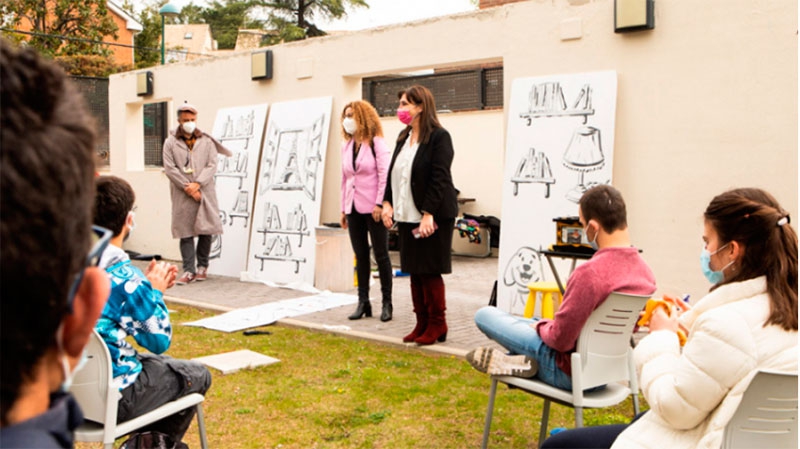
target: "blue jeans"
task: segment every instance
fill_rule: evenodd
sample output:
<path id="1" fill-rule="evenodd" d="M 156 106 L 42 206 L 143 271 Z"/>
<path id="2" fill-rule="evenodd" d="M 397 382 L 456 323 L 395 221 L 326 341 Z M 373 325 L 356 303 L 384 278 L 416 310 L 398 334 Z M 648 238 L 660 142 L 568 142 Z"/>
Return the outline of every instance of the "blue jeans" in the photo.
<path id="1" fill-rule="evenodd" d="M 537 361 L 538 365 L 538 371 L 536 377 L 540 380 L 552 386 L 566 390 L 572 390 L 571 377 L 562 371 L 556 364 L 556 356 L 557 352 L 545 344 L 534 327 L 531 326 L 539 320 L 524 318 L 512 315 L 490 306 L 486 306 L 478 310 L 475 315 L 475 322 L 477 326 L 485 335 L 505 348 L 512 354 L 520 354 L 528 356 Z"/>

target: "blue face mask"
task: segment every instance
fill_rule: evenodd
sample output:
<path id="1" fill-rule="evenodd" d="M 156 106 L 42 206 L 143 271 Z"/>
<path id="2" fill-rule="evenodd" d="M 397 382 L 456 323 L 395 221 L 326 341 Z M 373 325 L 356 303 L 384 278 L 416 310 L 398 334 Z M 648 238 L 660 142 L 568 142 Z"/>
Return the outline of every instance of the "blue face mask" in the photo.
<path id="1" fill-rule="evenodd" d="M 723 267 L 721 270 L 717 271 L 711 270 L 710 263 L 711 256 L 716 254 L 727 246 L 729 245 L 726 244 L 717 249 L 714 253 L 710 253 L 707 249 L 703 249 L 700 256 L 700 262 L 703 273 L 707 280 L 714 285 L 721 283 L 724 279 L 724 270 L 734 263 L 733 261 Z"/>
<path id="2" fill-rule="evenodd" d="M 590 246 L 595 250 L 598 250 L 597 238 L 597 234 L 596 234 L 594 239 L 590 241 L 589 242 Z M 588 224 L 584 230 L 584 234 L 588 241 L 588 231 L 589 227 Z"/>

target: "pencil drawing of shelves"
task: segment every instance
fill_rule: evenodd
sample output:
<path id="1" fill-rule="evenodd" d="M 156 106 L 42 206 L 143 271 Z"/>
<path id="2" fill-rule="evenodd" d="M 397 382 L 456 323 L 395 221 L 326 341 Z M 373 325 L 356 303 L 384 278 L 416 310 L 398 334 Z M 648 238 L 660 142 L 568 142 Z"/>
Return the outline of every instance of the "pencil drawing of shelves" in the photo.
<path id="1" fill-rule="evenodd" d="M 520 113 L 520 117 L 527 120 L 527 125 L 531 126 L 533 118 L 548 117 L 573 116 L 582 116 L 584 125 L 587 121 L 588 115 L 593 115 L 595 111 L 592 106 L 592 88 L 589 84 L 584 85 L 571 107 L 567 105 L 564 94 L 559 82 L 547 82 L 536 84 L 532 86 L 529 98 L 529 107 L 528 111 Z"/>
<path id="2" fill-rule="evenodd" d="M 279 236 L 272 236 L 267 243 L 263 254 L 257 254 L 253 256 L 261 261 L 260 271 L 264 272 L 264 262 L 267 260 L 283 262 L 295 262 L 295 273 L 299 273 L 299 264 L 307 262 L 305 257 L 294 257 L 292 253 L 291 246 L 288 236 Z"/>
<path id="3" fill-rule="evenodd" d="M 245 152 L 237 152 L 235 155 L 229 158 L 222 155 L 219 156 L 218 163 L 218 169 L 215 174 L 215 178 L 220 177 L 224 177 L 237 178 L 239 181 L 238 189 L 241 190 L 243 185 L 243 181 L 247 176 L 247 172 L 248 154 Z"/>
<path id="4" fill-rule="evenodd" d="M 519 184 L 526 183 L 541 183 L 546 185 L 545 199 L 550 197 L 550 185 L 555 183 L 556 181 L 552 174 L 549 160 L 543 152 L 536 151 L 535 148 L 531 147 L 526 157 L 522 158 L 519 163 L 515 174 L 510 180 L 514 184 L 513 195 L 517 196 L 519 189 Z"/>
<path id="5" fill-rule="evenodd" d="M 254 129 L 255 111 L 251 110 L 246 116 L 241 116 L 234 120 L 229 114 L 227 117 L 222 135 L 218 140 L 222 142 L 233 140 L 245 140 L 244 150 L 248 148 L 250 140 L 255 137 L 254 134 Z"/>
<path id="6" fill-rule="evenodd" d="M 302 205 L 298 203 L 295 209 L 287 213 L 286 226 L 282 226 L 280 218 L 278 206 L 267 202 L 265 205 L 265 213 L 262 227 L 257 229 L 256 231 L 263 234 L 263 240 L 262 245 L 267 245 L 267 234 L 298 235 L 299 239 L 298 247 L 302 247 L 303 236 L 309 236 L 310 232 L 307 226 L 307 219 L 305 214 L 302 209 Z"/>
<path id="7" fill-rule="evenodd" d="M 230 220 L 230 226 L 233 226 L 234 217 L 235 218 L 239 217 L 244 219 L 244 227 L 246 228 L 250 214 L 248 210 L 249 195 L 247 190 L 240 190 L 238 194 L 232 211 L 228 212 L 228 216 Z"/>

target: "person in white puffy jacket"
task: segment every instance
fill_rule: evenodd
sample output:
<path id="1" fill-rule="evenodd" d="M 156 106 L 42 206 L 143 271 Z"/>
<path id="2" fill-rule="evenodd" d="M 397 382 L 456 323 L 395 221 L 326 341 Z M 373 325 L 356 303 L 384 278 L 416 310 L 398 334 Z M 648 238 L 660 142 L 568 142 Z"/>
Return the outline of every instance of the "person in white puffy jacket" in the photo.
<path id="1" fill-rule="evenodd" d="M 651 408 L 631 424 L 581 428 L 558 433 L 544 443 L 543 448 L 692 448 L 718 449 L 721 445 L 724 430 L 740 403 L 744 392 L 758 370 L 798 373 L 798 240 L 787 213 L 769 193 L 756 188 L 741 188 L 728 191 L 715 197 L 706 209 L 703 239 L 706 245 L 701 255 L 701 268 L 712 285 L 711 292 L 691 307 L 681 305 L 679 313 L 668 314 L 660 307 L 653 315 L 649 324 L 650 334 L 641 340 L 633 352 L 642 391 Z M 687 333 L 689 339 L 681 350 L 677 333 L 679 329 Z"/>

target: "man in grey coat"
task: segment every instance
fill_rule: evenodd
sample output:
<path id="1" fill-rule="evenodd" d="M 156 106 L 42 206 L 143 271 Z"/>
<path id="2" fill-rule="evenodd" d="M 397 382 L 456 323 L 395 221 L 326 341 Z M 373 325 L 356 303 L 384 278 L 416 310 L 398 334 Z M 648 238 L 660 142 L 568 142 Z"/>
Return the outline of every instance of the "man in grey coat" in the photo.
<path id="1" fill-rule="evenodd" d="M 220 219 L 216 193 L 215 178 L 217 168 L 218 152 L 228 157 L 233 154 L 214 138 L 196 128 L 197 108 L 185 102 L 177 110 L 179 125 L 165 141 L 163 149 L 163 160 L 165 172 L 170 181 L 170 187 L 172 207 L 172 236 L 179 239 L 184 272 L 176 282 L 181 285 L 196 281 L 206 280 L 212 236 L 222 234 L 222 224 Z M 197 245 L 195 248 L 195 237 L 197 237 Z"/>

